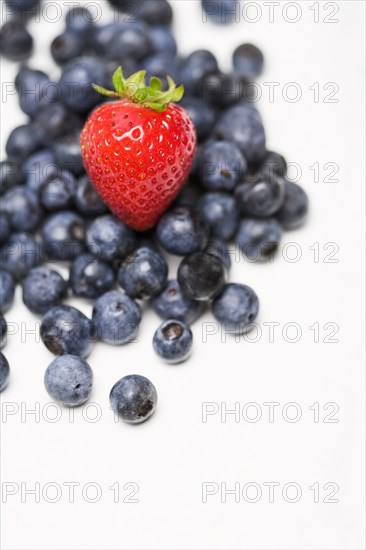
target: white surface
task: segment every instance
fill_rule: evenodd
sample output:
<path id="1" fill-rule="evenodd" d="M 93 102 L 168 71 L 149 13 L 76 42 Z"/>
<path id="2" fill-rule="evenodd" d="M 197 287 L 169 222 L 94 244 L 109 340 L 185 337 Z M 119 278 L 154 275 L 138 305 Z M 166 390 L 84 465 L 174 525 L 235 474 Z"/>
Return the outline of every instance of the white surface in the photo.
<path id="1" fill-rule="evenodd" d="M 21 330 L 11 338 L 5 351 L 11 366 L 11 383 L 2 396 L 3 406 L 19 408 L 14 415 L 5 417 L 3 408 L 1 425 L 2 493 L 11 481 L 19 491 L 2 503 L 2 548 L 7 549 L 356 549 L 364 548 L 364 429 L 363 313 L 364 143 L 364 2 L 354 1 L 320 4 L 320 23 L 314 23 L 313 2 L 292 3 L 303 11 L 298 23 L 286 23 L 281 11 L 284 4 L 276 8 L 274 22 L 269 21 L 269 7 L 257 2 L 263 13 L 257 24 L 242 20 L 226 28 L 202 22 L 198 1 L 174 1 L 176 30 L 182 54 L 204 46 L 213 50 L 224 67 L 229 67 L 231 51 L 241 42 L 252 41 L 264 50 L 268 66 L 260 83 L 264 94 L 260 105 L 268 135 L 268 145 L 302 167 L 302 183 L 311 197 L 311 216 L 305 228 L 285 235 L 284 243 L 296 242 L 303 255 L 296 264 L 278 257 L 272 265 L 253 265 L 243 260 L 233 265 L 232 280 L 252 285 L 261 299 L 260 322 L 263 332 L 258 343 L 236 342 L 229 335 L 223 344 L 219 333 L 202 342 L 202 322 L 214 322 L 209 314 L 194 324 L 195 350 L 190 362 L 176 367 L 164 366 L 153 354 L 151 340 L 159 321 L 150 310 L 144 317 L 138 343 L 116 349 L 99 343 L 89 358 L 96 378 L 91 401 L 98 404 L 101 419 L 94 424 L 83 419 L 83 409 L 75 409 L 73 423 L 64 409 L 58 423 L 47 421 L 56 411 L 43 406 L 51 402 L 43 387 L 43 372 L 53 356 L 31 335 L 21 338 Z M 133 372 L 147 375 L 157 387 L 159 398 L 157 413 L 144 425 L 131 427 L 114 421 L 107 402 L 110 389 L 118 378 Z M 228 405 L 256 402 L 263 415 L 259 422 L 235 421 L 232 415 L 221 423 L 219 413 L 202 422 L 202 406 L 206 402 Z M 258 503 L 249 502 L 229 495 L 225 504 L 220 501 L 220 491 L 202 503 L 202 483 L 227 484 L 227 488 L 256 482 L 264 491 Z M 57 74 L 47 51 L 51 37 L 61 32 L 61 23 L 39 23 L 30 25 L 38 47 L 30 64 Z M 13 96 L 2 101 L 1 146 L 12 127 L 24 121 Z M 110 485 L 138 483 L 137 503 L 114 503 Z M 33 328 L 38 320 L 23 307 L 18 288 L 17 305 L 7 315 L 8 322 Z M 319 184 L 309 166 L 334 162 L 340 167 L 335 184 L 323 181 L 330 171 L 322 171 Z M 280 331 L 291 321 L 301 326 L 302 338 L 296 343 L 287 343 Z M 284 484 L 296 482 L 303 492 L 298 503 L 289 503 L 281 496 Z M 303 96 L 296 104 L 284 100 L 281 91 L 288 82 L 297 82 Z M 87 503 L 80 490 L 89 482 L 97 483 L 103 494 L 97 503 Z M 288 402 L 296 402 L 303 412 L 300 420 L 294 423 L 284 420 L 281 411 Z M 333 81 L 339 86 L 336 103 L 324 103 L 324 86 Z M 324 423 L 326 403 L 336 403 L 338 423 Z M 338 263 L 326 263 L 324 245 L 336 242 Z M 333 327 L 322 328 L 327 322 L 339 325 L 338 343 L 323 343 Z M 17 67 L 2 60 L 2 80 L 10 82 Z M 337 503 L 323 503 L 333 486 L 322 487 L 330 482 L 338 485 Z M 21 492 L 39 482 L 40 502 Z M 323 23 L 324 17 L 333 11 L 333 5 L 339 6 L 338 23 Z M 269 342 L 268 322 L 280 322 L 273 343 Z M 74 502 L 70 504 L 66 482 L 77 482 Z M 265 402 L 279 402 L 271 424 Z M 29 415 L 22 419 L 21 410 L 40 407 L 40 418 Z M 268 100 L 268 82 L 278 82 L 273 103 Z M 267 482 L 280 483 L 270 504 Z M 314 333 L 308 327 L 320 323 L 320 343 L 314 343 Z M 47 483 L 59 484 L 60 500 L 54 504 L 55 486 L 47 491 Z M 311 85 L 320 84 L 320 103 L 315 103 Z M 320 503 L 314 503 L 314 492 L 309 487 L 320 483 Z M 314 412 L 308 407 L 320 403 L 320 422 L 314 422 Z M 320 262 L 314 262 L 313 243 L 320 245 Z M 75 301 L 88 314 L 92 306 Z M 121 491 L 121 500 L 133 490 L 133 486 Z M 92 487 L 87 496 L 94 498 Z"/>

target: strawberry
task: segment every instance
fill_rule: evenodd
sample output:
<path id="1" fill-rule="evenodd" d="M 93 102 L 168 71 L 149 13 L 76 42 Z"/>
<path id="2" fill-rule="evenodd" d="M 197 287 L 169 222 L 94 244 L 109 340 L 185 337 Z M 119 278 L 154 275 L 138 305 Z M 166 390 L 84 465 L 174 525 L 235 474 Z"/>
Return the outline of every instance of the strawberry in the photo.
<path id="1" fill-rule="evenodd" d="M 96 108 L 85 123 L 80 139 L 83 160 L 89 178 L 104 201 L 115 215 L 133 229 L 143 232 L 153 227 L 175 198 L 186 180 L 193 161 L 196 149 L 196 133 L 192 122 L 185 110 L 172 102 L 180 101 L 184 92 L 183 85 L 177 88 L 172 80 L 167 76 L 169 87 L 167 91 L 162 91 L 162 82 L 153 76 L 148 88 L 145 83 L 145 71 L 140 71 L 125 80 L 120 66 L 113 76 L 114 91 L 109 91 L 94 84 L 94 89 L 100 93 L 119 100 L 107 102 Z"/>

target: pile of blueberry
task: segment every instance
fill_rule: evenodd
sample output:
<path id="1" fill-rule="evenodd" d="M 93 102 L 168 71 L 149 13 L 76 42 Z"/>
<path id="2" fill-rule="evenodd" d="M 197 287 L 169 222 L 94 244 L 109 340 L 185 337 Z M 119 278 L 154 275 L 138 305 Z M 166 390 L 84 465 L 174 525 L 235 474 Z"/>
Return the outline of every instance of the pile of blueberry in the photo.
<path id="1" fill-rule="evenodd" d="M 46 370 L 45 385 L 49 394 L 60 403 L 71 406 L 86 402 L 92 389 L 92 370 L 85 360 L 98 340 L 113 345 L 124 345 L 136 337 L 141 319 L 140 301 L 148 301 L 163 322 L 154 335 L 153 348 L 162 359 L 172 364 L 186 360 L 192 348 L 192 333 L 189 327 L 201 314 L 205 301 L 210 304 L 214 317 L 231 333 L 243 333 L 249 330 L 258 315 L 259 303 L 256 293 L 244 284 L 227 284 L 231 263 L 227 242 L 234 242 L 250 261 L 263 261 L 272 256 L 278 247 L 284 229 L 294 229 L 304 222 L 308 209 L 307 195 L 299 186 L 286 179 L 286 161 L 281 155 L 268 151 L 261 117 L 250 97 L 250 84 L 263 70 L 263 55 L 254 45 L 243 44 L 233 53 L 233 70 L 229 73 L 221 71 L 214 55 L 206 50 L 195 51 L 187 57 L 180 57 L 170 26 L 174 15 L 167 0 L 136 0 L 138 19 L 133 23 L 117 22 L 101 25 L 93 23 L 89 10 L 78 7 L 67 12 L 65 31 L 51 43 L 51 54 L 62 70 L 59 82 L 52 82 L 46 73 L 22 63 L 15 81 L 20 107 L 29 118 L 28 123 L 13 129 L 6 143 L 7 159 L 1 162 L 0 175 L 0 318 L 1 344 L 5 344 L 7 327 L 3 314 L 12 306 L 16 283 L 22 283 L 23 302 L 30 311 L 43 316 L 40 330 L 43 343 L 57 357 Z M 189 179 L 171 208 L 163 216 L 154 230 L 144 234 L 137 234 L 112 215 L 87 178 L 80 155 L 79 137 L 82 126 L 92 109 L 105 100 L 90 87 L 93 82 L 111 88 L 111 76 L 120 64 L 127 76 L 142 68 L 163 79 L 167 75 L 184 84 L 186 91 L 182 104 L 192 118 L 197 131 L 199 147 Z M 126 422 L 138 423 L 149 417 L 155 409 L 157 396 L 154 386 L 146 377 L 131 375 L 120 379 L 110 392 L 110 403 Z M 35 0 L 6 0 L 14 15 L 0 30 L 0 52 L 9 59 L 24 60 L 31 54 L 32 38 L 25 28 L 26 16 L 39 2 Z M 92 319 L 62 301 L 70 294 L 94 301 Z M 175 280 L 168 280 L 167 253 L 183 257 Z M 0 391 L 7 385 L 10 365 L 0 352 Z M 68 262 L 70 277 L 66 280 L 50 264 Z M 132 3 L 123 0 L 109 0 L 121 12 Z M 211 1 L 208 13 L 215 19 Z"/>

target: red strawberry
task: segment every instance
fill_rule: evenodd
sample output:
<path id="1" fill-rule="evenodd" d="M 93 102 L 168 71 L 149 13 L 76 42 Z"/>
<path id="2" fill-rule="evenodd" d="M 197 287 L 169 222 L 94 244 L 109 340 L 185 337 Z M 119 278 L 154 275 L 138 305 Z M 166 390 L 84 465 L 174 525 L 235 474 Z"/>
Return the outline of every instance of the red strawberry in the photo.
<path id="1" fill-rule="evenodd" d="M 120 100 L 105 103 L 94 110 L 86 122 L 81 134 L 80 142 L 85 168 L 92 183 L 114 214 L 132 228 L 141 231 L 152 228 L 177 195 L 187 178 L 193 161 L 196 149 L 196 133 L 192 122 L 184 109 L 169 102 L 181 100 L 184 92 L 183 86 L 176 88 L 174 82 L 168 77 L 169 89 L 163 93 L 161 81 L 153 77 L 148 88 L 145 83 L 145 71 L 140 71 L 127 80 L 123 78 L 122 69 L 118 68 L 114 75 L 113 82 L 116 92 L 112 92 L 98 86 L 93 86 L 98 92 Z"/>

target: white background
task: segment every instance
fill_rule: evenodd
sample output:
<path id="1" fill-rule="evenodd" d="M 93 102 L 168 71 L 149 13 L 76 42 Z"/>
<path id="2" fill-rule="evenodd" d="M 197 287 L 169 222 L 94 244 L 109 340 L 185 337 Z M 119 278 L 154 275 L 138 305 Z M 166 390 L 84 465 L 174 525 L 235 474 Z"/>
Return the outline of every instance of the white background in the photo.
<path id="1" fill-rule="evenodd" d="M 364 2 L 358 1 L 319 3 L 319 23 L 314 22 L 313 2 L 295 2 L 283 12 L 284 3 L 277 7 L 271 24 L 267 3 L 256 3 L 263 13 L 255 24 L 255 8 L 240 17 L 240 22 L 224 28 L 203 22 L 198 0 L 172 1 L 175 12 L 175 29 L 182 55 L 201 47 L 213 50 L 224 69 L 229 69 L 232 50 L 242 42 L 253 42 L 263 49 L 267 64 L 261 83 L 262 97 L 259 107 L 265 120 L 269 148 L 283 153 L 289 161 L 302 167 L 301 181 L 311 198 L 311 215 L 305 228 L 285 235 L 284 243 L 295 243 L 302 256 L 297 262 L 286 261 L 280 253 L 272 264 L 256 265 L 243 260 L 234 263 L 231 280 L 251 285 L 259 295 L 262 336 L 256 344 L 218 334 L 203 339 L 204 323 L 213 323 L 209 313 L 194 324 L 195 349 L 191 359 L 180 367 L 165 366 L 153 354 L 151 339 L 160 320 L 146 309 L 138 342 L 118 349 L 98 343 L 89 360 L 96 376 L 91 402 L 97 403 L 102 418 L 94 424 L 82 417 L 97 410 L 76 409 L 71 423 L 66 409 L 57 423 L 48 421 L 56 410 L 44 406 L 51 402 L 43 386 L 44 370 L 53 358 L 36 336 L 19 331 L 10 339 L 5 351 L 11 366 L 11 385 L 2 393 L 3 410 L 1 426 L 2 485 L 13 481 L 19 491 L 2 504 L 2 548 L 10 549 L 364 549 L 364 429 L 363 311 L 364 239 Z M 115 422 L 108 403 L 109 390 L 120 377 L 132 373 L 144 374 L 154 382 L 160 397 L 155 415 L 143 425 L 133 427 Z M 39 22 L 29 25 L 37 46 L 30 64 L 58 76 L 47 49 L 52 37 L 61 31 L 62 23 Z M 231 494 L 223 504 L 220 490 L 202 502 L 202 483 L 227 484 L 227 488 L 256 482 L 263 492 L 257 503 L 248 502 L 254 493 L 237 503 Z M 202 409 L 207 402 L 231 408 L 255 402 L 263 417 L 256 422 L 215 414 L 202 421 Z M 1 150 L 11 129 L 25 120 L 16 103 L 16 97 L 2 97 Z M 7 315 L 8 322 L 34 329 L 39 320 L 24 308 L 18 288 L 16 305 Z M 21 483 L 28 489 L 38 482 L 42 491 L 47 483 L 58 484 L 62 492 L 58 503 L 48 502 L 56 495 L 52 485 L 36 504 L 33 495 L 21 495 Z M 127 482 L 138 484 L 137 503 L 114 502 L 110 486 L 120 483 L 122 501 L 132 490 L 122 488 Z M 289 343 L 281 331 L 287 323 L 298 323 L 303 334 L 297 343 Z M 89 482 L 99 485 L 102 495 L 97 503 L 86 502 L 81 489 Z M 283 497 L 282 488 L 291 481 L 301 487 L 301 497 L 296 504 Z M 296 82 L 303 94 L 294 104 L 281 95 L 289 82 Z M 302 414 L 298 422 L 290 422 L 281 415 L 289 402 L 295 402 Z M 11 82 L 17 66 L 1 60 L 2 80 Z M 332 328 L 323 329 L 326 322 L 338 324 L 337 343 L 324 343 Z M 330 170 L 321 168 L 331 161 L 339 167 L 335 182 L 324 181 Z M 326 243 L 337 243 L 336 263 L 326 262 Z M 336 103 L 324 102 L 332 88 L 324 89 L 328 82 L 337 83 Z M 334 485 L 323 488 L 328 482 L 338 485 L 335 504 L 323 502 Z M 336 423 L 323 422 L 335 405 L 323 411 L 325 404 L 334 402 L 339 409 L 334 416 Z M 21 416 L 22 409 L 40 407 L 40 418 Z M 267 402 L 278 402 L 273 423 L 269 421 Z M 76 482 L 74 503 L 70 503 L 66 482 Z M 69 300 L 90 315 L 92 306 L 86 302 Z M 324 18 L 331 15 L 334 6 L 339 7 L 335 23 L 324 23 Z M 267 482 L 279 482 L 270 504 Z M 271 344 L 267 322 L 279 323 Z M 314 503 L 313 483 L 320 483 L 320 503 Z M 269 83 L 278 82 L 273 102 L 269 101 Z M 320 182 L 314 182 L 313 163 L 320 163 Z M 315 423 L 312 404 L 319 403 L 321 420 Z M 314 322 L 320 325 L 320 343 L 314 342 Z M 291 24 L 285 20 L 296 18 L 294 8 L 301 9 L 300 20 Z M 313 83 L 319 83 L 320 99 L 315 102 Z M 314 257 L 313 243 L 319 243 L 319 261 Z M 19 411 L 4 417 L 4 406 Z M 93 498 L 95 493 L 91 487 L 86 497 Z M 295 408 L 288 408 L 288 416 L 294 416 Z M 295 247 L 286 250 L 293 259 Z M 177 263 L 172 259 L 172 277 Z M 289 328 L 288 339 L 295 335 Z"/>

